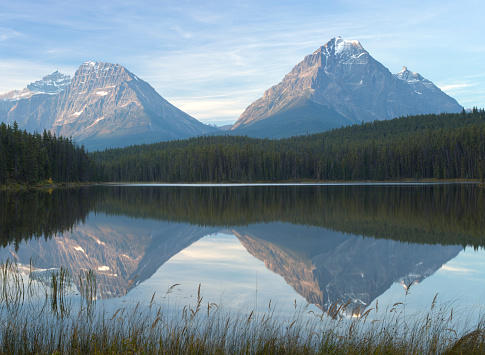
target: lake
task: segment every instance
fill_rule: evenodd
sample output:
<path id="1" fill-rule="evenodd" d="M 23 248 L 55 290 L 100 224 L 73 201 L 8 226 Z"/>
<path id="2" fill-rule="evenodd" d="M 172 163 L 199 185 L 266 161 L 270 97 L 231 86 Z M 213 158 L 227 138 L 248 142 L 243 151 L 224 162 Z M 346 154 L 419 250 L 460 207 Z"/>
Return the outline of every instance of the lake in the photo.
<path id="1" fill-rule="evenodd" d="M 410 314 L 428 310 L 436 296 L 440 305 L 459 310 L 472 320 L 485 313 L 485 190 L 474 184 L 344 184 L 310 185 L 305 184 L 199 185 L 131 185 L 109 185 L 0 193 L 0 260 L 16 260 L 22 272 L 28 273 L 31 261 L 38 272 L 66 267 L 73 276 L 74 292 L 80 287 L 78 275 L 83 271 L 93 270 L 96 275 L 98 307 L 116 308 L 126 304 L 147 303 L 153 298 L 165 304 L 167 311 L 197 302 L 199 289 L 204 303 L 221 305 L 232 311 L 265 308 L 271 302 L 279 314 L 295 313 L 295 308 L 303 307 L 316 313 L 329 311 L 335 305 L 348 304 L 337 316 L 359 315 L 371 308 L 404 302 Z"/>

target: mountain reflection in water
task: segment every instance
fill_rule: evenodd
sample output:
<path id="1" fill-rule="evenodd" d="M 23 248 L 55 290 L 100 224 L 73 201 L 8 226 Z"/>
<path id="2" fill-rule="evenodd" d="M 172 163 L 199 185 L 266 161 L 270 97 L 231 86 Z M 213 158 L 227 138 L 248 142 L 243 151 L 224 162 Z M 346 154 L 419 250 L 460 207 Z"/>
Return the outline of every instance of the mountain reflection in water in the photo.
<path id="1" fill-rule="evenodd" d="M 84 269 L 96 270 L 99 298 L 119 297 L 149 279 L 169 260 L 207 235 L 223 231 L 232 233 L 251 255 L 264 262 L 266 268 L 281 276 L 292 288 L 309 302 L 325 310 L 333 303 L 351 301 L 357 306 L 366 306 L 397 282 L 406 285 L 424 280 L 463 250 L 463 246 L 483 247 L 485 224 L 483 213 L 484 201 L 483 189 L 467 184 L 453 185 L 432 185 L 378 186 L 374 185 L 320 186 L 240 186 L 236 187 L 158 186 L 141 187 L 131 186 L 100 186 L 0 194 L 0 234 L 3 246 L 0 252 L 0 259 L 15 258 L 22 264 L 28 264 L 31 259 L 38 268 L 68 267 L 74 276 Z"/>

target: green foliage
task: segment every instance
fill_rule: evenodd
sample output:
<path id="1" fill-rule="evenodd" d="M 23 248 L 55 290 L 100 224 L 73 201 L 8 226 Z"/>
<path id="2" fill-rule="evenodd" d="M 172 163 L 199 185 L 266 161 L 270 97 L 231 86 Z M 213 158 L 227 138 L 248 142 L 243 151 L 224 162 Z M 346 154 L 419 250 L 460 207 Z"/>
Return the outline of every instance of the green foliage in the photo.
<path id="1" fill-rule="evenodd" d="M 78 147 L 69 139 L 55 136 L 45 131 L 42 135 L 37 133 L 32 134 L 19 130 L 16 121 L 13 126 L 0 123 L 0 185 L 7 184 L 25 184 L 32 185 L 44 181 L 67 182 L 78 182 L 95 181 L 97 177 L 97 169 L 93 159 L 85 152 L 84 147 Z"/>
<path id="2" fill-rule="evenodd" d="M 430 178 L 435 179 L 480 179 L 484 177 L 485 155 L 485 110 L 475 110 L 471 113 L 430 115 L 406 117 L 351 126 L 318 134 L 294 137 L 279 140 L 259 139 L 237 136 L 211 136 L 110 150 L 94 153 L 105 181 L 218 182 L 285 181 L 300 180 L 395 180 L 407 178 L 416 179 Z"/>

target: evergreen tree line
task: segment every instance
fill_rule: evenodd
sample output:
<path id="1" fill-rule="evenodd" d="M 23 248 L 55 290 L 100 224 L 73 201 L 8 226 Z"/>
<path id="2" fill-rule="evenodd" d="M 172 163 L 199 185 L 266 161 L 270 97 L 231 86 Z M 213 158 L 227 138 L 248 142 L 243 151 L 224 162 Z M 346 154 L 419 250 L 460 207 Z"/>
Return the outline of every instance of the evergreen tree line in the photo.
<path id="1" fill-rule="evenodd" d="M 223 182 L 280 181 L 307 180 L 319 181 L 332 180 L 390 180 L 408 178 L 421 179 L 425 178 L 446 179 L 464 178 L 485 180 L 485 111 L 476 109 L 468 113 L 412 116 L 345 127 L 327 132 L 278 140 L 260 139 L 228 135 L 222 136 L 218 135 L 116 149 L 110 149 L 90 154 L 67 138 L 57 137 L 48 132 L 31 134 L 19 129 L 16 123 L 12 126 L 0 124 L 0 184 L 13 183 L 33 184 L 51 179 L 55 182 L 124 181 L 197 182 Z"/>
<path id="2" fill-rule="evenodd" d="M 38 133 L 33 134 L 20 130 L 16 122 L 11 126 L 1 122 L 0 127 L 0 184 L 17 183 L 33 184 L 44 181 L 65 182 L 84 182 L 98 180 L 97 167 L 92 156 L 87 153 L 83 147 L 78 147 L 71 139 L 55 136 L 44 130 L 42 135 Z"/>
<path id="3" fill-rule="evenodd" d="M 107 181 L 215 182 L 231 181 L 235 182 L 313 180 L 390 180 L 408 178 L 421 179 L 425 178 L 446 179 L 462 178 L 483 180 L 485 173 L 485 111 L 474 108 L 470 113 L 411 116 L 384 121 L 379 121 L 337 129 L 327 132 L 278 140 L 258 139 L 231 135 L 198 137 L 186 140 L 136 146 L 120 149 L 109 149 L 94 154 L 100 166 L 100 177 Z"/>

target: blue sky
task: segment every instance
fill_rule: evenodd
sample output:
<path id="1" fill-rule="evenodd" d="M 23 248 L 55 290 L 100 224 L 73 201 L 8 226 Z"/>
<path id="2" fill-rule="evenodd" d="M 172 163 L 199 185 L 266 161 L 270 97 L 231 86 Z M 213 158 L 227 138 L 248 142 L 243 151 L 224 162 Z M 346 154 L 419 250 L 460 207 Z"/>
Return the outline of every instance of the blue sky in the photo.
<path id="1" fill-rule="evenodd" d="M 164 98 L 201 121 L 219 125 L 233 123 L 249 104 L 260 97 L 267 88 L 278 83 L 303 58 L 334 37 L 359 40 L 366 50 L 393 73 L 399 72 L 403 65 L 429 79 L 467 108 L 474 106 L 485 108 L 485 5 L 483 1 L 413 0 L 402 2 L 376 0 L 312 1 L 186 1 L 146 1 L 116 0 L 75 2 L 51 0 L 42 1 L 2 0 L 0 4 L 0 93 L 25 87 L 29 83 L 57 70 L 72 75 L 83 61 L 102 61 L 121 64 L 153 86 Z"/>

